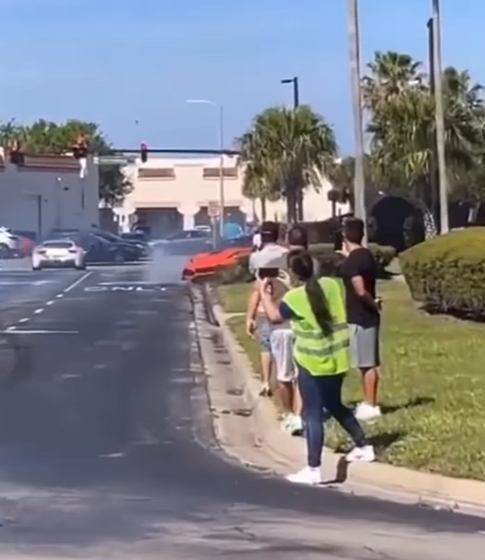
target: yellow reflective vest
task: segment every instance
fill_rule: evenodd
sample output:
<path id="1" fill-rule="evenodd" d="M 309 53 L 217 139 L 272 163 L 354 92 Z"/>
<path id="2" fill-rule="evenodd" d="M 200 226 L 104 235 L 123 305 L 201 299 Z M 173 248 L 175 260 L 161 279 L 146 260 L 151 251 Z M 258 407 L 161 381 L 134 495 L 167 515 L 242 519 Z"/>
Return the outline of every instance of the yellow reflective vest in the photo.
<path id="1" fill-rule="evenodd" d="M 319 376 L 342 374 L 346 373 L 350 368 L 349 351 L 349 332 L 346 318 L 345 301 L 341 281 L 331 278 L 323 277 L 318 280 L 326 298 L 333 321 L 333 333 L 328 336 L 324 335 L 315 318 L 309 303 L 304 286 L 292 289 L 286 293 L 282 301 L 292 310 L 296 317 L 291 320 L 291 327 L 295 337 L 294 350 L 294 358 L 298 364 L 309 371 L 312 375 Z"/>

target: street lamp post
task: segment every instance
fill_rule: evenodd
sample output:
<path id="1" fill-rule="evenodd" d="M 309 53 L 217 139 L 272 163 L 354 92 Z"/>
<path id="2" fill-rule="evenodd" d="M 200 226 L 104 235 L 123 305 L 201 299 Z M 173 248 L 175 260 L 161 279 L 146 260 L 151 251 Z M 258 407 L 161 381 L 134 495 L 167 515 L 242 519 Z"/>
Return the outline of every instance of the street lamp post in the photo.
<path id="1" fill-rule="evenodd" d="M 218 104 L 208 99 L 189 99 L 185 102 L 193 104 L 204 104 L 213 106 L 218 110 L 219 116 L 219 146 L 220 150 L 219 169 L 219 192 L 220 214 L 219 229 L 221 240 L 224 236 L 224 218 L 225 196 L 224 171 L 224 152 L 223 154 L 224 146 L 224 108 L 222 104 Z"/>
<path id="2" fill-rule="evenodd" d="M 282 85 L 283 84 L 293 84 L 293 90 L 294 108 L 297 109 L 299 105 L 299 81 L 298 77 L 294 77 L 281 80 Z"/>
<path id="3" fill-rule="evenodd" d="M 445 143 L 444 109 L 443 105 L 442 82 L 441 41 L 440 5 L 438 0 L 432 0 L 432 26 L 433 58 L 433 80 L 435 100 L 436 140 L 437 157 L 438 163 L 439 185 L 440 219 L 440 231 L 442 235 L 449 231 L 448 202 L 448 191 L 446 166 Z"/>
<path id="4" fill-rule="evenodd" d="M 295 113 L 299 106 L 299 80 L 297 76 L 296 77 L 283 79 L 281 81 L 282 84 L 293 84 L 293 103 Z M 303 221 L 304 217 L 303 206 L 303 188 L 298 188 L 296 195 L 296 211 L 297 215 L 296 217 L 298 221 Z"/>
<path id="5" fill-rule="evenodd" d="M 364 158 L 364 149 L 363 126 L 361 98 L 360 73 L 360 59 L 359 36 L 358 11 L 357 0 L 347 0 L 348 31 L 349 49 L 349 56 L 351 76 L 352 100 L 355 146 L 355 167 L 354 190 L 354 211 L 356 216 L 364 221 L 366 232 L 365 183 Z"/>

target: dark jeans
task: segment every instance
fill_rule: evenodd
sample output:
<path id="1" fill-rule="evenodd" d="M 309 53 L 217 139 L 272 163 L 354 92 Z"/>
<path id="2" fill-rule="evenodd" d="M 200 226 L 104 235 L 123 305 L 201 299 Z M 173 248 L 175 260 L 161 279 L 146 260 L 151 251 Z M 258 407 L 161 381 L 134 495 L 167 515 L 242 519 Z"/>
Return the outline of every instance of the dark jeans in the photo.
<path id="1" fill-rule="evenodd" d="M 357 447 L 361 447 L 367 444 L 365 435 L 353 412 L 342 403 L 341 393 L 344 375 L 320 376 L 312 375 L 305 369 L 298 365 L 298 382 L 303 404 L 303 417 L 305 422 L 308 458 L 308 466 L 313 467 L 320 467 L 324 438 L 324 408 L 333 416 L 350 436 Z"/>

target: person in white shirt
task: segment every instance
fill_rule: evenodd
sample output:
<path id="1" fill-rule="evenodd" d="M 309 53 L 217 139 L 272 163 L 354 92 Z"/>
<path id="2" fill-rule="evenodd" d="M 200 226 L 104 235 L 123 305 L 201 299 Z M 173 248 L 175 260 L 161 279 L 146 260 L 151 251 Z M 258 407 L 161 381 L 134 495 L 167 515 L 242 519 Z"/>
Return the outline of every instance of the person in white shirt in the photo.
<path id="1" fill-rule="evenodd" d="M 259 290 L 256 282 L 254 288 L 251 292 L 248 303 L 246 318 L 246 331 L 249 336 L 257 338 L 261 351 L 261 365 L 262 375 L 261 396 L 271 396 L 271 387 L 270 383 L 273 363 L 271 351 L 271 333 L 273 329 L 262 306 Z M 279 225 L 274 222 L 264 222 L 259 231 L 261 245 L 259 250 L 250 255 L 249 264 L 249 271 L 258 279 L 258 270 L 265 268 L 278 268 L 282 266 L 286 267 L 287 248 L 277 243 L 279 238 Z M 270 283 L 268 289 L 274 290 L 276 283 Z"/>

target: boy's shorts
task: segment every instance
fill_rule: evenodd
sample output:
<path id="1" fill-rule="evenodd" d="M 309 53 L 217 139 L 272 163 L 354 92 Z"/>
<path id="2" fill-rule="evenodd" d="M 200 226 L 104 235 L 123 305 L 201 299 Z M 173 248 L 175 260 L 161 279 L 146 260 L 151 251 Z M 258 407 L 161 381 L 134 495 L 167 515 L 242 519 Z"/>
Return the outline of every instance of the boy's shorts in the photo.
<path id="1" fill-rule="evenodd" d="M 256 326 L 256 337 L 260 347 L 261 353 L 271 353 L 271 336 L 273 329 L 272 325 L 267 318 L 263 317 L 257 319 Z"/>
<path id="2" fill-rule="evenodd" d="M 289 383 L 296 380 L 297 370 L 293 355 L 293 349 L 294 339 L 291 329 L 274 329 L 271 334 L 270 339 L 272 355 L 275 363 L 276 368 L 277 380 L 282 383 Z"/>

